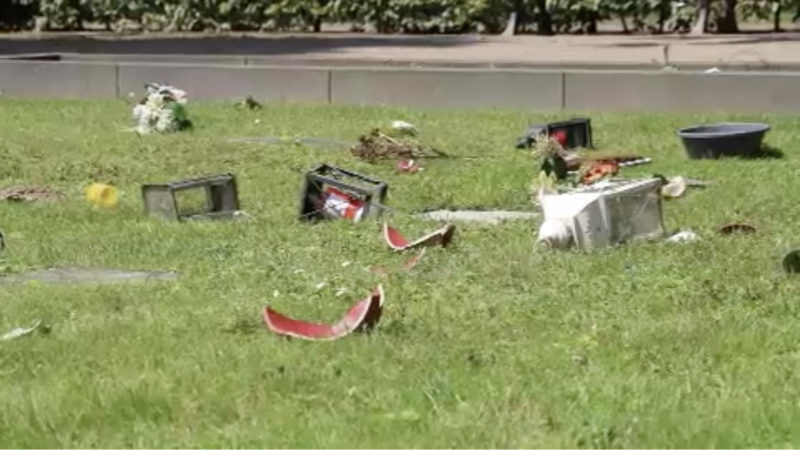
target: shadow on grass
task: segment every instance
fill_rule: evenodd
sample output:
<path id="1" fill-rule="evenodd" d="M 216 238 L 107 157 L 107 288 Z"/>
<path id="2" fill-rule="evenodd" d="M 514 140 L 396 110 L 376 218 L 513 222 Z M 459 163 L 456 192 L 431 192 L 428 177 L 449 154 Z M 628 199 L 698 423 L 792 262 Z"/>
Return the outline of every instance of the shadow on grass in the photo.
<path id="1" fill-rule="evenodd" d="M 779 149 L 775 147 L 770 146 L 766 144 L 763 144 L 759 152 L 751 156 L 749 159 L 780 159 L 784 158 L 785 154 Z"/>

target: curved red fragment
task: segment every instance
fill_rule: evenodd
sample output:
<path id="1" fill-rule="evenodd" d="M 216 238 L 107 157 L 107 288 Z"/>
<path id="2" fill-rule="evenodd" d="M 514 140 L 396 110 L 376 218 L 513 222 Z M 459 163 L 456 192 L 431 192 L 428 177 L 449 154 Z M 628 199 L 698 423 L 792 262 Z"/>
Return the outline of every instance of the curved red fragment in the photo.
<path id="1" fill-rule="evenodd" d="M 408 246 L 408 242 L 404 236 L 398 231 L 394 228 L 388 225 L 389 224 L 384 224 L 384 237 L 387 243 L 392 249 L 399 250 L 406 248 Z"/>
<path id="2" fill-rule="evenodd" d="M 410 242 L 397 230 L 385 223 L 384 224 L 384 238 L 391 249 L 399 251 L 414 248 L 420 246 L 431 246 L 440 245 L 445 248 L 451 241 L 455 231 L 455 226 L 451 224 L 446 225 L 412 242 Z"/>
<path id="3" fill-rule="evenodd" d="M 307 340 L 334 340 L 345 336 L 355 331 L 367 331 L 376 325 L 381 316 L 384 297 L 382 286 L 379 285 L 368 297 L 358 302 L 349 309 L 343 318 L 334 324 L 323 324 L 304 321 L 290 318 L 275 311 L 268 306 L 264 308 L 262 315 L 267 328 L 274 333 L 290 337 Z"/>
<path id="4" fill-rule="evenodd" d="M 398 272 L 402 271 L 403 272 L 409 271 L 417 265 L 425 254 L 425 248 L 422 248 L 419 253 L 415 255 L 403 264 L 402 268 Z M 389 275 L 393 272 L 385 267 L 379 266 L 375 266 L 371 268 L 372 272 L 379 275 Z"/>

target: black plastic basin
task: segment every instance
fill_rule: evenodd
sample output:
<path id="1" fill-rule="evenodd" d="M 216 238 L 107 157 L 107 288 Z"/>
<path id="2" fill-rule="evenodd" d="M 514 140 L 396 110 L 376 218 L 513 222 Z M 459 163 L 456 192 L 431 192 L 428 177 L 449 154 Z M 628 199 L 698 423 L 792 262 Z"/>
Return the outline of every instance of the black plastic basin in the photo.
<path id="1" fill-rule="evenodd" d="M 757 157 L 760 153 L 764 134 L 770 129 L 770 125 L 759 123 L 720 123 L 715 124 L 695 126 L 681 129 L 677 132 L 681 138 L 690 158 L 695 159 L 714 159 L 725 156 Z"/>

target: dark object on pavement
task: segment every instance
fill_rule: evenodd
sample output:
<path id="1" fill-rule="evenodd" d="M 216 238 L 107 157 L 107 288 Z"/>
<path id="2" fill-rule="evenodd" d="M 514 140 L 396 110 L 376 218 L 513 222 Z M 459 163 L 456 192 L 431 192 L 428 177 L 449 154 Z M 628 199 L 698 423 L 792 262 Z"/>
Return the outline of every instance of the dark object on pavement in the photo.
<path id="1" fill-rule="evenodd" d="M 233 217 L 239 209 L 238 191 L 234 174 L 222 174 L 214 176 L 192 179 L 162 184 L 147 184 L 142 186 L 142 193 L 146 214 L 153 216 L 158 216 L 182 221 L 200 219 L 227 218 Z"/>
<path id="2" fill-rule="evenodd" d="M 529 148 L 535 144 L 537 138 L 543 134 L 556 140 L 564 149 L 585 148 L 589 149 L 593 147 L 592 140 L 591 123 L 589 118 L 573 118 L 566 121 L 554 122 L 546 124 L 530 125 L 524 136 L 519 139 L 516 146 L 518 148 Z"/>
<path id="3" fill-rule="evenodd" d="M 679 129 L 678 134 L 682 140 L 688 155 L 692 159 L 715 159 L 727 156 L 756 157 L 760 156 L 762 152 L 762 143 L 765 133 L 770 130 L 770 126 L 762 123 L 717 123 L 719 124 L 702 125 Z"/>
<path id="4" fill-rule="evenodd" d="M 375 210 L 378 216 L 383 208 L 382 204 L 388 192 L 388 185 L 382 181 L 354 172 L 325 164 L 321 164 L 306 174 L 303 189 L 301 195 L 299 216 L 300 220 L 313 221 L 328 218 L 339 218 L 356 221 L 369 216 Z"/>

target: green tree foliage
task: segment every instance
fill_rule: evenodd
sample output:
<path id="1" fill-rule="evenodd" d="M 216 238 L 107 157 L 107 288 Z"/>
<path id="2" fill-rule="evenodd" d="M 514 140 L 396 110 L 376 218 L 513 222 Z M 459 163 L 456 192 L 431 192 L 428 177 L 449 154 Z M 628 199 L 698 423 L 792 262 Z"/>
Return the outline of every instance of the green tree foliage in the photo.
<path id="1" fill-rule="evenodd" d="M 516 31 L 523 33 L 596 33 L 599 21 L 618 20 L 624 32 L 672 32 L 689 30 L 702 0 L 373 0 L 0 0 L 0 29 L 17 29 L 32 28 L 36 16 L 43 28 L 57 30 L 79 30 L 90 24 L 112 30 L 131 28 L 135 29 L 187 31 L 218 30 L 296 30 L 319 31 L 324 23 L 349 23 L 356 29 L 372 28 L 381 33 L 454 33 L 475 32 L 498 33 L 504 29 L 511 13 L 516 13 Z M 738 31 L 738 19 L 745 18 L 771 19 L 776 30 L 780 28 L 781 13 L 800 11 L 800 0 L 711 0 L 708 8 L 709 28 L 723 32 Z"/>

